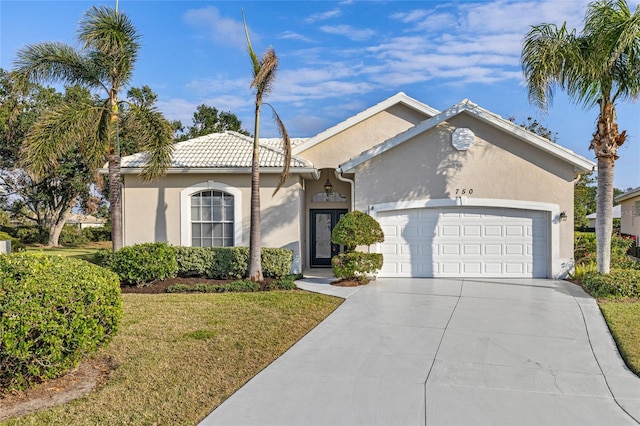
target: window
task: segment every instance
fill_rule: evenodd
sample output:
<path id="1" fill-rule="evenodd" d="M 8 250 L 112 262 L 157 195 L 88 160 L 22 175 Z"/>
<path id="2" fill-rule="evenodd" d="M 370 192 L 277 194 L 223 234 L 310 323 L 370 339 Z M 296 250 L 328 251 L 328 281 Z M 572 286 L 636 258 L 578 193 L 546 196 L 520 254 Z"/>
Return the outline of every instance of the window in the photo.
<path id="1" fill-rule="evenodd" d="M 635 215 L 636 217 L 640 217 L 640 201 L 636 201 L 634 204 L 635 208 Z"/>
<path id="2" fill-rule="evenodd" d="M 190 196 L 191 220 L 191 245 L 204 247 L 221 246 L 234 246 L 234 196 L 230 194 L 220 191 L 201 191 Z"/>

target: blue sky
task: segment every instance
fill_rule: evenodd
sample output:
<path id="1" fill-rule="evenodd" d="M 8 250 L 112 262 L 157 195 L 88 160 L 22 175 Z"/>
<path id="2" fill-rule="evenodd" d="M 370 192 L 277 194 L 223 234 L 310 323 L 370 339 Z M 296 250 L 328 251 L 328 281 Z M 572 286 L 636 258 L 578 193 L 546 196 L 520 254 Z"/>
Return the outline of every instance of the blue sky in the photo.
<path id="1" fill-rule="evenodd" d="M 594 156 L 587 148 L 595 127 L 596 109 L 586 110 L 569 102 L 561 92 L 556 95 L 553 105 L 545 115 L 528 104 L 519 60 L 522 38 L 531 25 L 548 22 L 580 27 L 588 1 L 580 0 L 508 1 L 504 0 L 486 1 L 192 1 L 120 0 L 119 8 L 130 17 L 142 36 L 142 45 L 132 84 L 136 86 L 149 85 L 159 96 L 159 107 L 169 119 L 178 119 L 189 125 L 196 106 L 202 103 L 235 113 L 250 131 L 253 127 L 253 108 L 250 63 L 246 50 L 241 13 L 244 7 L 254 48 L 259 54 L 272 45 L 279 57 L 280 69 L 274 90 L 267 100 L 277 109 L 293 137 L 309 137 L 401 91 L 441 111 L 466 98 L 504 117 L 514 116 L 519 123 L 532 116 L 557 133 L 560 144 L 590 159 Z M 94 4 L 114 6 L 116 2 L 0 0 L 0 67 L 10 70 L 18 48 L 42 41 L 59 41 L 74 43 L 77 24 L 84 11 Z M 616 164 L 616 188 L 640 187 L 640 103 L 618 106 L 619 129 L 626 129 L 629 137 Z M 260 136 L 277 136 L 270 120 L 264 120 Z M 634 10 L 640 0 L 627 0 Z"/>

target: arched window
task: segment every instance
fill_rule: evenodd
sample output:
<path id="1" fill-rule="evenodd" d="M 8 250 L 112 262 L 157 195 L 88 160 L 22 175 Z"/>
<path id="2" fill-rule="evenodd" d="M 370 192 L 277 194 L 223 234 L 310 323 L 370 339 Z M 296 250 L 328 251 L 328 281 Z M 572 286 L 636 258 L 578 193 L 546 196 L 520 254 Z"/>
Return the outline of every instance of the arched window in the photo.
<path id="1" fill-rule="evenodd" d="M 234 204 L 233 195 L 219 191 L 203 191 L 190 196 L 191 217 L 191 245 L 203 247 L 234 246 Z"/>
<path id="2" fill-rule="evenodd" d="M 220 182 L 210 181 L 201 182 L 184 189 L 180 193 L 181 215 L 180 238 L 181 246 L 239 246 L 243 245 L 242 230 L 242 194 L 239 189 Z"/>

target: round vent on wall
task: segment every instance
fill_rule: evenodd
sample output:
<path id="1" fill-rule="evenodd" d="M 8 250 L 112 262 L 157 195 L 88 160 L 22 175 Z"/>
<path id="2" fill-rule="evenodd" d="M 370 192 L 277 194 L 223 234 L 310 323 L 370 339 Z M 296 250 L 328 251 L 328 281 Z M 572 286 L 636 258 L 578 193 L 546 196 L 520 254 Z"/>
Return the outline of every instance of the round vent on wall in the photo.
<path id="1" fill-rule="evenodd" d="M 475 140 L 475 135 L 471 129 L 467 128 L 457 128 L 452 134 L 452 145 L 458 150 L 468 150 L 473 144 Z"/>

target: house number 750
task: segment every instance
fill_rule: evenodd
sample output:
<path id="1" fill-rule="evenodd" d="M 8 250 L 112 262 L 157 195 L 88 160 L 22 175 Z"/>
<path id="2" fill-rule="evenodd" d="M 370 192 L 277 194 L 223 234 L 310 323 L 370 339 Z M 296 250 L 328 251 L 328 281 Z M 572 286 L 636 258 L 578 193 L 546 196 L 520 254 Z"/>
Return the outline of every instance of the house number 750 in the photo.
<path id="1" fill-rule="evenodd" d="M 469 195 L 473 194 L 473 189 L 469 189 L 463 188 L 465 189 L 456 189 L 456 190 L 455 194 L 459 196 L 462 195 Z"/>

